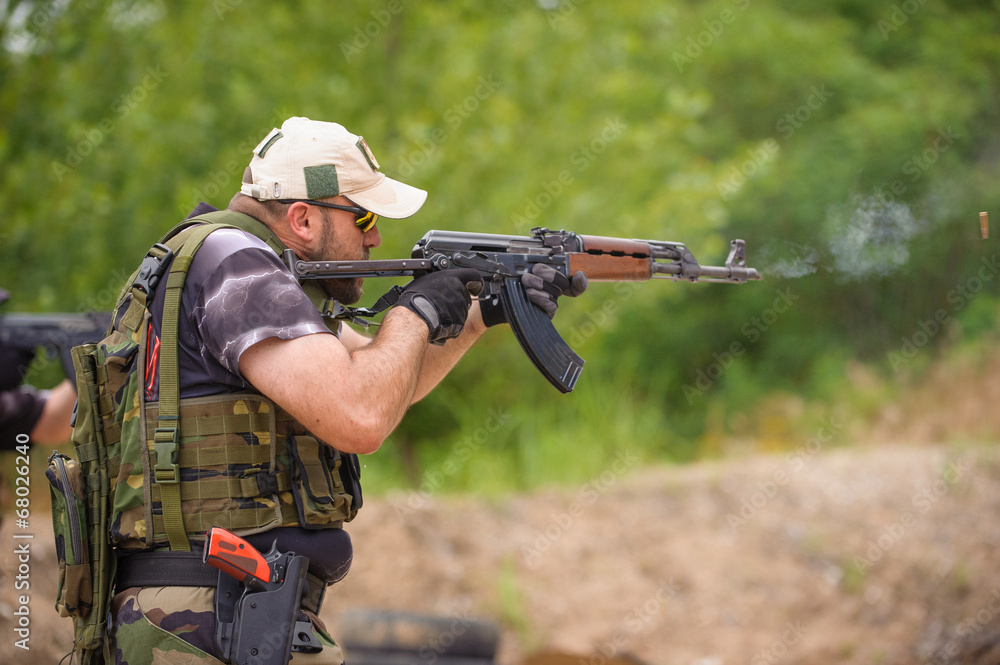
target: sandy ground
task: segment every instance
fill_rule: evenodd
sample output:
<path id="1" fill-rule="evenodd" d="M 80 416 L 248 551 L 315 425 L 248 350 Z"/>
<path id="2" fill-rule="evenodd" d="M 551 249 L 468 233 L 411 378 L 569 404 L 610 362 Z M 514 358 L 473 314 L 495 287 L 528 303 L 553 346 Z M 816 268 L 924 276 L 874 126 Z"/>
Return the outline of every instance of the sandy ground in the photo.
<path id="1" fill-rule="evenodd" d="M 818 441 L 790 453 L 684 466 L 634 469 L 625 453 L 588 484 L 492 501 L 402 493 L 369 502 L 349 529 L 355 543 L 355 565 L 347 579 L 330 590 L 323 615 L 335 636 L 344 612 L 352 607 L 406 610 L 460 617 L 483 617 L 499 622 L 504 630 L 497 663 L 515 665 L 538 650 L 556 650 L 581 656 L 573 662 L 603 664 L 608 656 L 629 654 L 652 664 L 715 665 L 745 663 L 1000 663 L 1000 520 L 1000 461 L 995 445 L 944 448 L 930 445 L 827 449 Z M 46 496 L 36 491 L 31 529 L 18 531 L 9 516 L 0 527 L 0 663 L 55 663 L 70 649 L 71 625 L 52 610 L 54 557 Z M 15 647 L 18 601 L 15 533 L 30 533 L 30 652 Z"/>

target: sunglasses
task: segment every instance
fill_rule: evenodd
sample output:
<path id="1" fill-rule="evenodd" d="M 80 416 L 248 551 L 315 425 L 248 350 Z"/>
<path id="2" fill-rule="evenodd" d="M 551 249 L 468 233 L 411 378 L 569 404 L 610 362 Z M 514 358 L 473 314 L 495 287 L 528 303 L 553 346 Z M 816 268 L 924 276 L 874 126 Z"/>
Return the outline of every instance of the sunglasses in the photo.
<path id="1" fill-rule="evenodd" d="M 302 202 L 312 205 L 346 211 L 361 216 L 354 221 L 358 228 L 364 233 L 370 231 L 376 224 L 379 218 L 377 214 L 360 207 L 354 206 L 345 206 L 312 200 L 292 199 L 277 199 L 277 203 L 288 204 L 298 202 Z"/>

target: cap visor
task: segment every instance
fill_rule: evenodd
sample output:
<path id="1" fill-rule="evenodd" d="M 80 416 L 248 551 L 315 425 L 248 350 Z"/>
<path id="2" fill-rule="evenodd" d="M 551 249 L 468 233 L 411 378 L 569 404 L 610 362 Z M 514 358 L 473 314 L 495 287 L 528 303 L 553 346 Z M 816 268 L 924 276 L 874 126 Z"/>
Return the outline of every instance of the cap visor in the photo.
<path id="1" fill-rule="evenodd" d="M 344 193 L 346 197 L 357 205 L 375 213 L 380 216 L 392 219 L 400 219 L 408 217 L 414 214 L 421 208 L 427 197 L 427 192 L 398 181 L 384 177 L 377 185 L 362 192 L 350 193 Z"/>

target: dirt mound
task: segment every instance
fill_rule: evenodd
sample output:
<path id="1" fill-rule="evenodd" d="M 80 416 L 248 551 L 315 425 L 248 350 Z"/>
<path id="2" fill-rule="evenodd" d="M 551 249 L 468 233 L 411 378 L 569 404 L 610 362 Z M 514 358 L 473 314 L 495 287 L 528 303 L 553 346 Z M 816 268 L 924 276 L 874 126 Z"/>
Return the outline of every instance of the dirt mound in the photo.
<path id="1" fill-rule="evenodd" d="M 647 469 L 627 476 L 603 476 L 577 489 L 541 492 L 496 503 L 457 498 L 429 500 L 417 511 L 405 493 L 377 502 L 352 530 L 356 546 L 355 569 L 332 597 L 330 612 L 341 602 L 444 613 L 500 617 L 508 628 L 500 662 L 517 664 L 528 651 L 545 647 L 589 656 L 589 662 L 602 663 L 603 656 L 632 654 L 651 663 L 912 662 L 971 648 L 977 639 L 997 635 L 1000 575 L 995 564 L 1000 528 L 994 517 L 1000 505 L 1000 468 L 993 448 L 894 447 L 799 451 L 787 455 L 672 468 Z"/>
<path id="2" fill-rule="evenodd" d="M 581 487 L 544 491 L 497 501 L 400 493 L 368 502 L 350 531 L 355 543 L 355 566 L 345 581 L 329 590 L 323 616 L 335 636 L 342 611 L 350 606 L 444 614 L 458 619 L 487 617 L 503 624 L 499 664 L 516 665 L 537 650 L 578 654 L 595 665 L 632 657 L 651 664 L 945 662 L 996 663 L 1000 642 L 1000 574 L 996 556 L 1000 539 L 1000 464 L 994 446 L 803 449 L 784 455 L 617 473 L 612 469 Z M 52 608 L 55 580 L 46 498 L 35 491 L 30 581 L 31 651 L 15 648 L 18 567 L 14 520 L 6 517 L 0 530 L 3 595 L 0 602 L 0 660 L 5 663 L 57 662 L 70 648 L 71 628 Z M 432 662 L 437 644 L 430 639 L 418 662 Z"/>

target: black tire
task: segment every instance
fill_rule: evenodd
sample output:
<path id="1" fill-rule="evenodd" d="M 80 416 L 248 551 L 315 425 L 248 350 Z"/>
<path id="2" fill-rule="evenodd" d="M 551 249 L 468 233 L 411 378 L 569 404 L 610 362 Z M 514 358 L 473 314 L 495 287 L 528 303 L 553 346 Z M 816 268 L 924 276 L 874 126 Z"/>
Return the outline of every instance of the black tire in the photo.
<path id="1" fill-rule="evenodd" d="M 499 640 L 499 628 L 491 621 L 464 616 L 459 617 L 428 615 L 407 612 L 378 610 L 349 610 L 343 615 L 337 636 L 338 642 L 345 648 L 347 665 L 425 665 L 432 662 L 436 665 L 491 665 L 495 656 Z"/>

